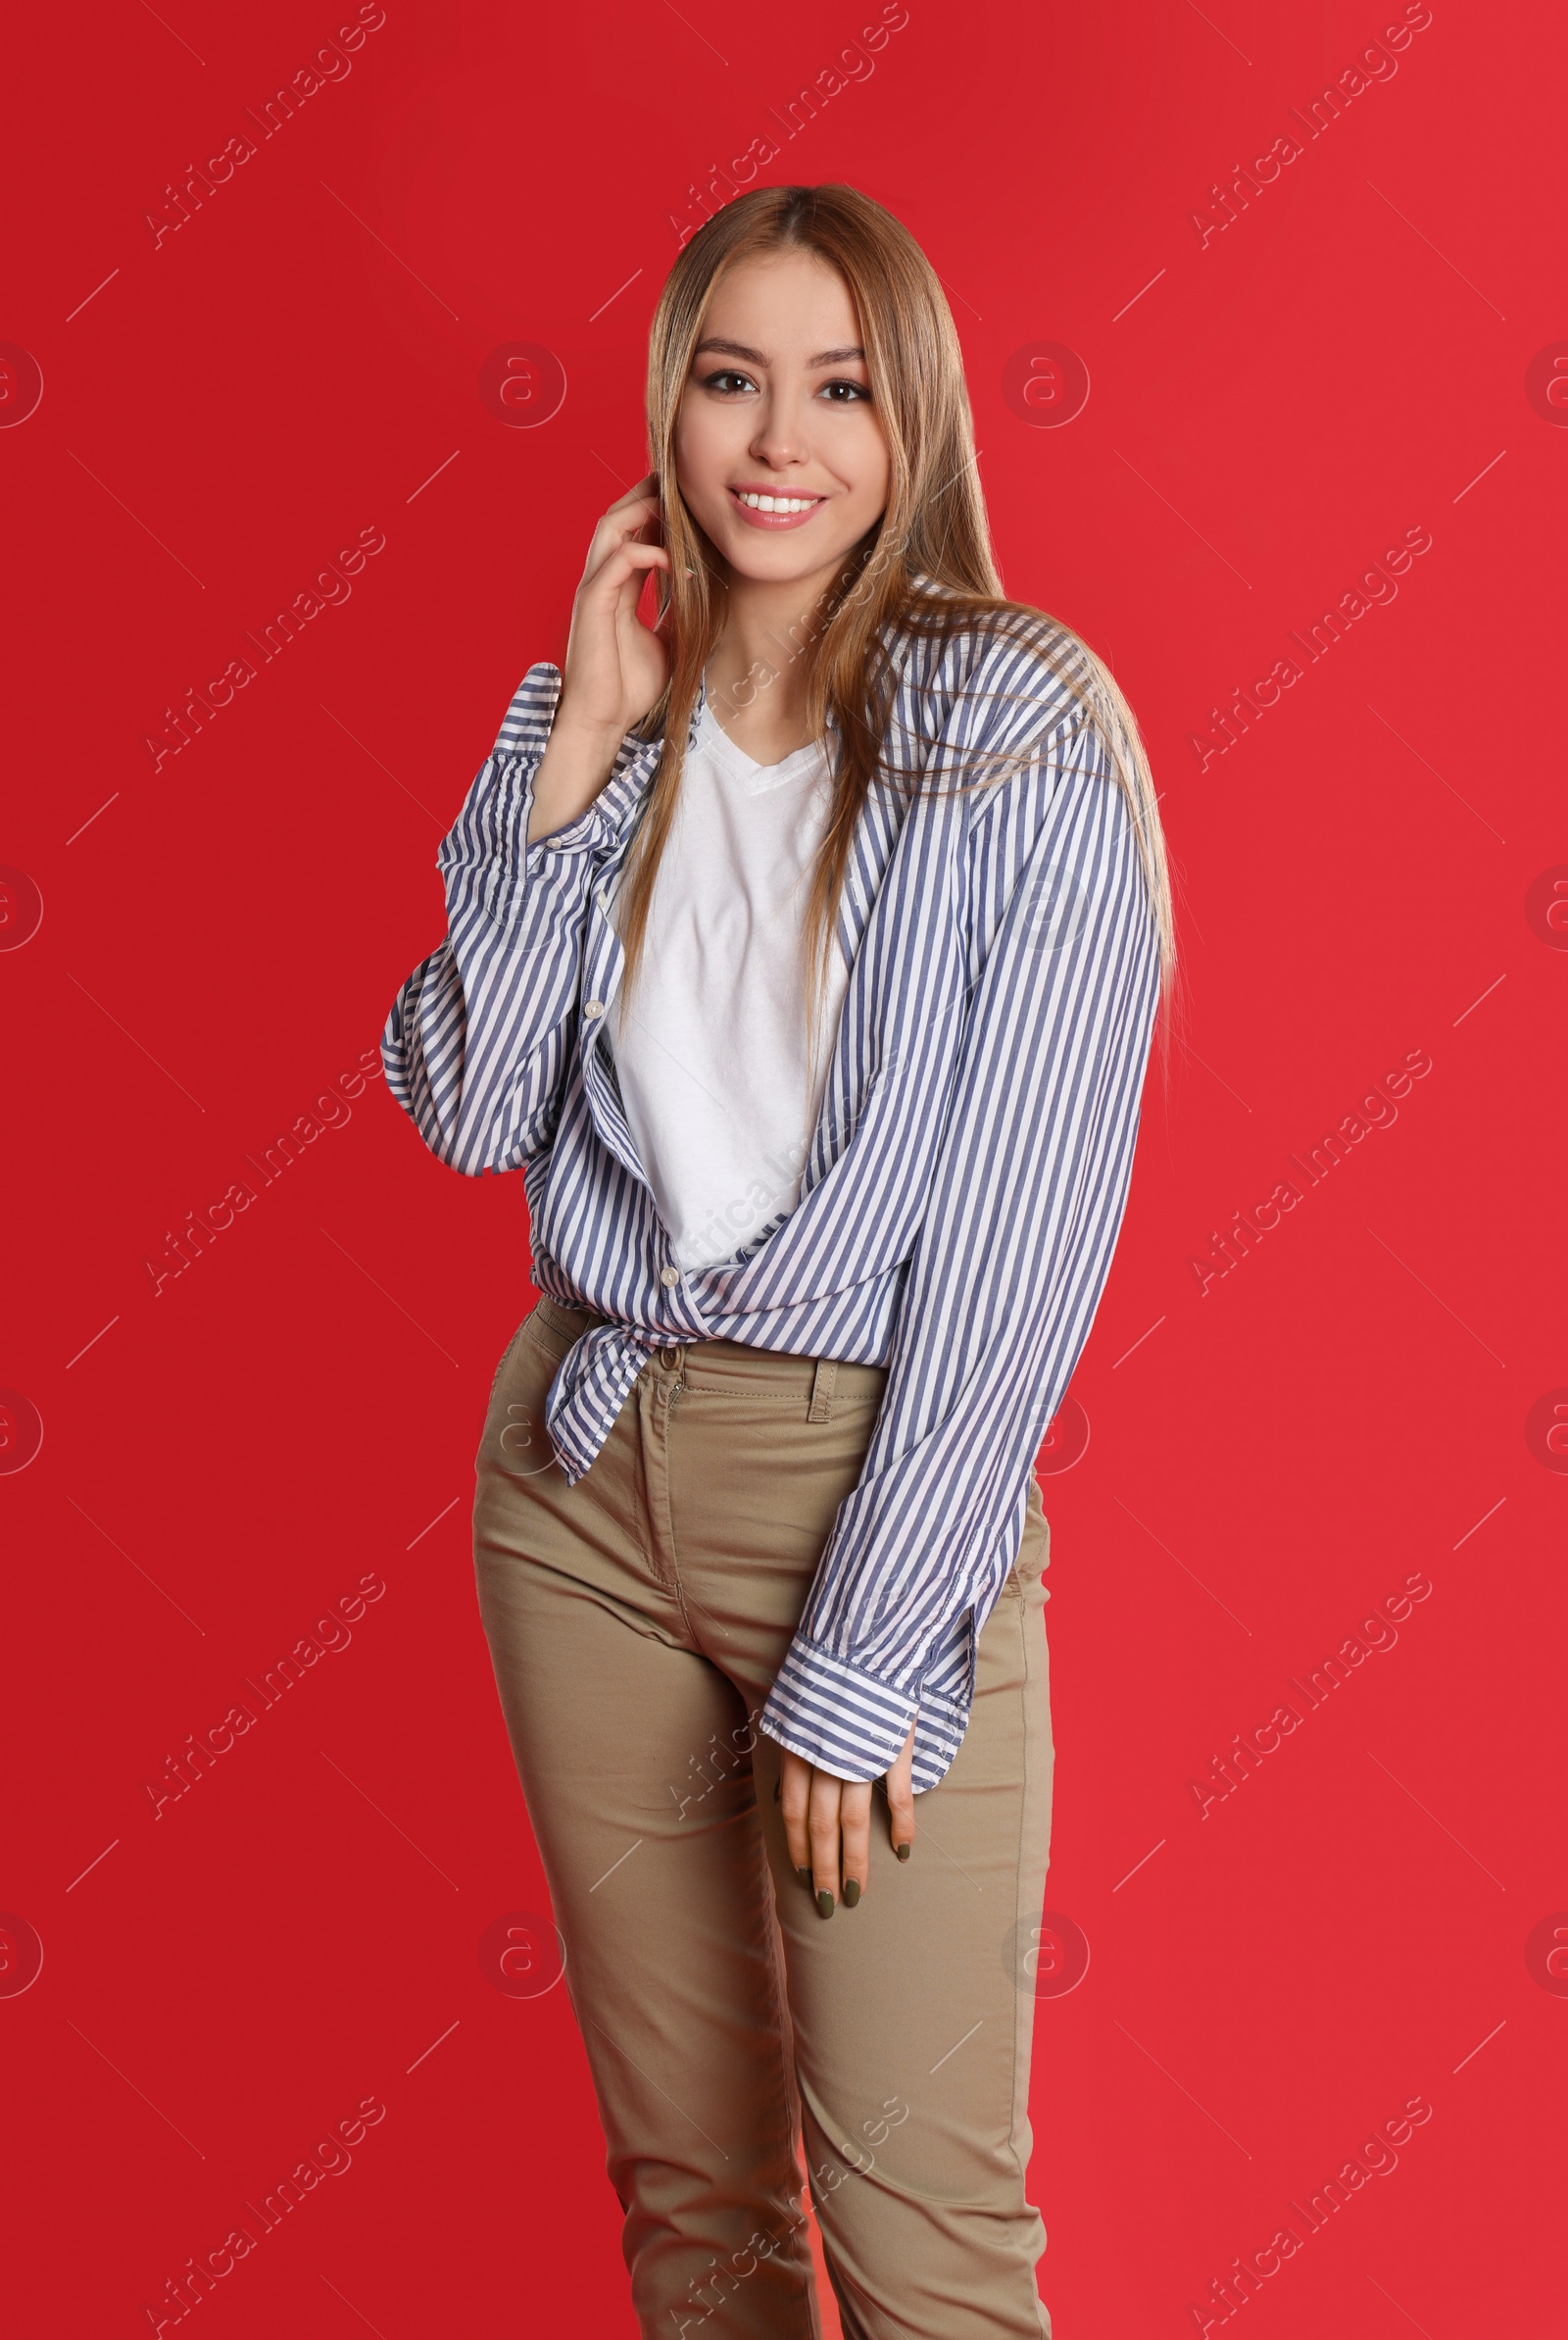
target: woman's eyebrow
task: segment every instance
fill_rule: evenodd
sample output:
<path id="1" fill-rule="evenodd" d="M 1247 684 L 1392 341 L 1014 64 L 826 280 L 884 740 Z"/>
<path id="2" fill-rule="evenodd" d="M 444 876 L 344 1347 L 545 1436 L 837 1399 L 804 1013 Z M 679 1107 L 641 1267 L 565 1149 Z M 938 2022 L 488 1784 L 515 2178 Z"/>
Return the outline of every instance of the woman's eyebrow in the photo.
<path id="1" fill-rule="evenodd" d="M 723 338 L 710 337 L 701 341 L 693 352 L 694 358 L 708 352 L 728 354 L 764 368 L 770 363 L 763 354 L 748 346 Z M 864 361 L 864 350 L 856 344 L 820 353 L 808 361 L 808 368 L 819 368 L 856 360 Z"/>

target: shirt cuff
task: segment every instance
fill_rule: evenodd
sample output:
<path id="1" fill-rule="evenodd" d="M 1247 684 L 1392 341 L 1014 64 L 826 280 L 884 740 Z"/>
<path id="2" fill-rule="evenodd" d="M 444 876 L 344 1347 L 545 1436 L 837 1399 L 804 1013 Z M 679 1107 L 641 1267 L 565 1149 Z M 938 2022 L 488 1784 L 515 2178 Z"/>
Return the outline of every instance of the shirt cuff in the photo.
<path id="1" fill-rule="evenodd" d="M 791 1645 L 760 1718 L 760 1727 L 771 1739 L 832 1775 L 855 1783 L 880 1779 L 900 1755 L 913 1722 L 912 1785 L 917 1794 L 936 1786 L 950 1767 L 963 1736 L 967 1716 L 948 1697 L 901 1692 L 798 1635 Z"/>
<path id="2" fill-rule="evenodd" d="M 548 850 L 553 840 L 526 840 L 541 748 L 531 746 L 494 749 L 482 768 L 454 825 L 437 850 L 436 863 L 447 889 L 449 920 L 465 909 L 479 913 L 502 937 L 514 943 L 521 938 L 530 914 L 530 898 L 537 883 L 558 866 L 564 881 L 574 875 L 564 854 Z M 598 824 L 592 806 L 570 825 L 575 832 L 584 823 Z"/>
<path id="3" fill-rule="evenodd" d="M 614 840 L 661 756 L 662 739 L 644 740 L 631 731 L 621 740 L 605 784 L 583 811 L 562 826 L 525 844 L 531 876 L 544 854 L 568 854 L 605 848 Z M 522 802 L 523 835 L 532 810 L 534 781 L 549 742 L 564 684 L 563 671 L 550 662 L 538 662 L 528 670 L 514 696 L 492 752 L 494 759 L 511 758 L 525 786 Z"/>
<path id="4" fill-rule="evenodd" d="M 565 853 L 592 849 L 606 841 L 606 827 L 604 818 L 596 800 L 581 813 L 560 828 L 532 840 L 526 849 L 529 854 Z M 533 785 L 539 767 L 534 763 L 527 779 L 526 813 L 531 816 L 533 800 Z"/>

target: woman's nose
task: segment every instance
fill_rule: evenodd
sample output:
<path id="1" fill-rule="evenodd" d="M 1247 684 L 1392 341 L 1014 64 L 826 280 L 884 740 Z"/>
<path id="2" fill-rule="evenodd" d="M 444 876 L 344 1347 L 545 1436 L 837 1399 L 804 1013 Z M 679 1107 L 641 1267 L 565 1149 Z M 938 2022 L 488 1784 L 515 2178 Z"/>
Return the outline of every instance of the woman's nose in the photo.
<path id="1" fill-rule="evenodd" d="M 792 405 L 777 396 L 770 396 L 763 405 L 750 450 L 756 458 L 773 468 L 781 468 L 806 462 L 808 452 L 805 431 Z"/>

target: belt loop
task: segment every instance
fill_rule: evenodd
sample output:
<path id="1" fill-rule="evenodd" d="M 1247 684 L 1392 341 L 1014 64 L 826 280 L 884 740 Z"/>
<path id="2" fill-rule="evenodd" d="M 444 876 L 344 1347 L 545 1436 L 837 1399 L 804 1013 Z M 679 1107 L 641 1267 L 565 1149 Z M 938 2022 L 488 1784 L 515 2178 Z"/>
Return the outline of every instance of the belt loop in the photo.
<path id="1" fill-rule="evenodd" d="M 816 1361 L 812 1391 L 808 1419 L 814 1422 L 831 1419 L 832 1405 L 837 1367 L 837 1361 L 826 1358 L 820 1358 Z"/>

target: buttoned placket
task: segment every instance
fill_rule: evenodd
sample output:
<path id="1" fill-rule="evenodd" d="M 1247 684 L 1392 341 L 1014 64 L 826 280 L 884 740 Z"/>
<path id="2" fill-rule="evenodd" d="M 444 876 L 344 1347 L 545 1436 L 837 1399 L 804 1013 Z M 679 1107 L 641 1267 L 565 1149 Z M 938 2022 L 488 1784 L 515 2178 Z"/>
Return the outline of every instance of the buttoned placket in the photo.
<path id="1" fill-rule="evenodd" d="M 624 950 L 611 917 L 612 889 L 627 850 L 623 841 L 595 879 L 594 900 L 600 915 L 587 921 L 581 977 L 583 995 L 579 1021 L 578 1048 L 585 1093 L 591 1118 L 603 1143 L 644 1186 L 650 1184 L 613 1093 L 600 1045 L 605 1020 L 614 1001 L 624 971 Z M 657 1283 L 650 1310 L 661 1329 L 700 1338 L 706 1335 L 705 1318 L 693 1295 L 689 1278 L 671 1253 L 669 1233 L 661 1226 L 662 1256 L 656 1265 Z"/>

